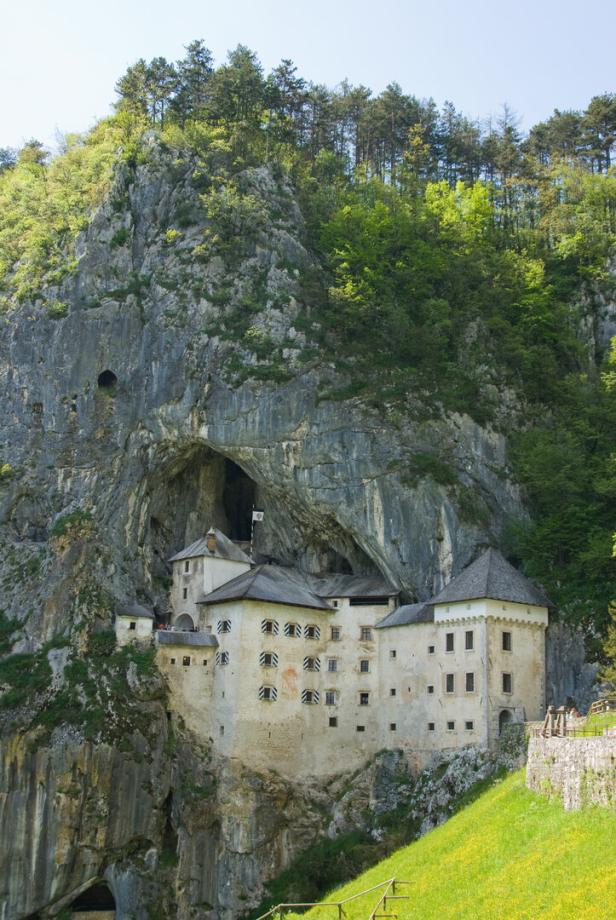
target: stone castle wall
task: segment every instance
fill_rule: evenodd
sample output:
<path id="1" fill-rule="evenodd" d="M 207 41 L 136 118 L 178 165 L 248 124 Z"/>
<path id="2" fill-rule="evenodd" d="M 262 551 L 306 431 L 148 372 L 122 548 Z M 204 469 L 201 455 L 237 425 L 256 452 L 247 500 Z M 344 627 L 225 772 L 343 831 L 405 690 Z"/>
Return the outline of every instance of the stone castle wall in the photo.
<path id="1" fill-rule="evenodd" d="M 575 810 L 590 805 L 594 805 L 616 809 L 616 737 L 598 736 L 599 737 L 537 738 L 531 739 L 528 752 L 526 783 L 528 788 L 545 796 L 561 798 L 566 810 Z"/>

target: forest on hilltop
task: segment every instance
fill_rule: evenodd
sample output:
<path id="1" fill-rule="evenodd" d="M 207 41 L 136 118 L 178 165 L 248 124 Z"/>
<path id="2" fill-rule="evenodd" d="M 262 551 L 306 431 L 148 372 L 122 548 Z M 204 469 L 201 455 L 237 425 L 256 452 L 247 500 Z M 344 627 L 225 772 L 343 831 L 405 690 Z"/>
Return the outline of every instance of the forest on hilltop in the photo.
<path id="1" fill-rule="evenodd" d="M 254 52 L 240 45 L 217 67 L 203 41 L 194 41 L 175 65 L 161 57 L 136 63 L 118 80 L 116 112 L 84 135 L 65 137 L 62 150 L 54 158 L 34 139 L 18 151 L 0 150 L 0 310 L 10 322 L 11 311 L 39 302 L 44 286 L 60 285 L 78 269 L 73 243 L 106 193 L 117 163 L 135 170 L 148 162 L 142 136 L 152 131 L 177 160 L 189 158 L 208 222 L 203 243 L 232 265 L 238 233 L 254 241 L 267 211 L 242 180 L 246 170 L 265 165 L 292 184 L 305 220 L 305 237 L 319 270 L 303 278 L 303 327 L 310 342 L 305 362 L 334 362 L 344 383 L 335 397 L 361 399 L 401 426 L 407 412 L 459 411 L 507 432 L 512 463 L 533 515 L 531 523 L 511 522 L 507 553 L 545 586 L 568 621 L 583 625 L 591 642 L 604 632 L 616 590 L 612 540 L 616 486 L 613 433 L 616 429 L 616 354 L 596 344 L 597 310 L 614 299 L 614 276 L 609 270 L 616 240 L 616 93 L 593 97 L 584 111 L 558 111 L 523 136 L 506 105 L 499 117 L 482 124 L 466 117 L 448 102 L 440 110 L 432 100 L 419 100 L 392 83 L 381 94 L 344 82 L 334 89 L 306 81 L 288 59 L 266 76 Z M 252 306 L 228 323 L 228 337 L 239 336 L 267 355 L 270 342 L 250 339 Z M 430 457 L 420 472 L 448 486 L 453 475 L 445 457 Z M 62 319 L 68 306 L 58 301 L 47 305 L 48 316 Z M 289 369 L 270 366 L 271 379 L 283 379 Z M 180 233 L 186 214 L 167 233 Z"/>

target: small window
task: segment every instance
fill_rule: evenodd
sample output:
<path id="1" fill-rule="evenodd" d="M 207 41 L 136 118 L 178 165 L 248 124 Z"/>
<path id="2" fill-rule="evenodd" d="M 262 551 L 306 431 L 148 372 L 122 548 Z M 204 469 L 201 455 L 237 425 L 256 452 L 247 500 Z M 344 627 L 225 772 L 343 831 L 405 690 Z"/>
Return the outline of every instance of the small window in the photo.
<path id="1" fill-rule="evenodd" d="M 446 693 L 455 693 L 455 675 L 451 673 L 446 674 Z"/>
<path id="2" fill-rule="evenodd" d="M 361 659 L 360 662 L 360 672 L 363 673 L 369 673 L 370 668 L 369 667 L 369 660 L 367 659 Z"/>
<path id="3" fill-rule="evenodd" d="M 330 728 L 331 727 L 337 727 L 338 725 L 338 721 L 337 717 L 333 716 L 329 718 L 328 723 Z"/>
<path id="4" fill-rule="evenodd" d="M 338 608 L 339 604 L 339 602 L 337 599 L 333 599 L 335 600 L 332 600 L 332 605 L 334 608 Z"/>
<path id="5" fill-rule="evenodd" d="M 217 633 L 219 634 L 224 633 L 222 634 L 231 633 L 231 621 L 227 619 L 226 620 L 218 621 L 217 624 Z"/>
<path id="6" fill-rule="evenodd" d="M 372 641 L 372 627 L 362 626 L 360 629 L 360 641 Z"/>
<path id="7" fill-rule="evenodd" d="M 310 671 L 320 671 L 320 659 L 306 656 L 303 661 L 303 669 Z"/>
<path id="8" fill-rule="evenodd" d="M 433 722 L 428 722 L 428 731 L 432 732 L 435 731 L 435 723 Z"/>
<path id="9" fill-rule="evenodd" d="M 394 733 L 397 729 L 397 724 L 395 723 L 390 723 L 389 725 L 390 731 L 394 731 Z"/>
<path id="10" fill-rule="evenodd" d="M 301 637 L 301 629 L 299 625 L 294 623 L 286 623 L 284 627 L 284 635 L 288 637 L 295 638 Z"/>
<path id="11" fill-rule="evenodd" d="M 270 686 L 262 686 L 259 690 L 259 699 L 263 701 L 267 701 L 272 702 L 277 700 L 277 688 Z"/>
<path id="12" fill-rule="evenodd" d="M 320 640 L 320 628 L 313 624 L 305 626 L 304 631 L 304 638 Z"/>
<path id="13" fill-rule="evenodd" d="M 184 564 L 184 571 L 185 573 L 189 573 L 190 571 L 190 561 L 188 560 L 186 560 Z"/>
<path id="14" fill-rule="evenodd" d="M 359 732 L 364 732 L 365 730 L 365 726 L 363 725 L 357 725 L 356 727 L 356 731 Z"/>
<path id="15" fill-rule="evenodd" d="M 450 632 L 446 634 L 445 652 L 454 652 L 454 632 Z"/>
<path id="16" fill-rule="evenodd" d="M 467 630 L 465 633 L 465 650 L 474 650 L 474 630 Z"/>
<path id="17" fill-rule="evenodd" d="M 452 720 L 447 722 L 447 730 L 451 732 L 455 730 L 455 721 Z"/>
<path id="18" fill-rule="evenodd" d="M 512 651 L 512 633 L 509 631 L 502 631 L 502 650 L 507 651 Z"/>
<path id="19" fill-rule="evenodd" d="M 189 656 L 183 656 L 182 663 L 184 667 L 190 666 L 191 662 L 191 657 Z"/>
<path id="20" fill-rule="evenodd" d="M 266 619 L 261 622 L 261 632 L 265 634 L 278 635 L 279 631 L 279 625 L 277 621 Z"/>
<path id="21" fill-rule="evenodd" d="M 510 694 L 512 693 L 512 673 L 502 673 L 502 689 L 503 693 Z"/>
<path id="22" fill-rule="evenodd" d="M 369 692 L 360 692 L 359 697 L 359 704 L 363 706 L 365 706 L 369 705 Z"/>
<path id="23" fill-rule="evenodd" d="M 202 665 L 205 666 L 207 666 L 207 659 L 203 659 L 202 661 Z"/>
<path id="24" fill-rule="evenodd" d="M 397 654 L 396 650 L 390 650 L 389 655 L 390 659 L 396 659 L 397 655 Z"/>
<path id="25" fill-rule="evenodd" d="M 171 665 L 175 665 L 176 663 L 176 659 L 175 657 L 171 657 L 169 660 L 169 662 Z"/>
<path id="26" fill-rule="evenodd" d="M 319 692 L 315 690 L 303 690 L 302 692 L 301 699 L 302 703 L 309 704 L 318 704 L 320 699 Z"/>
<path id="27" fill-rule="evenodd" d="M 131 631 L 135 631 L 136 629 L 136 621 L 130 621 L 129 626 L 129 630 Z"/>
<path id="28" fill-rule="evenodd" d="M 336 626 L 332 626 L 330 633 L 332 641 L 339 641 L 341 636 L 341 632 L 340 627 Z"/>
<path id="29" fill-rule="evenodd" d="M 428 684 L 427 689 L 428 694 L 433 694 L 434 692 L 434 685 L 429 685 Z"/>
<path id="30" fill-rule="evenodd" d="M 467 672 L 465 676 L 465 691 L 468 693 L 473 693 L 475 690 L 475 677 L 474 672 Z"/>
<path id="31" fill-rule="evenodd" d="M 336 705 L 337 699 L 337 695 L 335 690 L 327 690 L 325 693 L 325 705 L 330 706 Z"/>
<path id="32" fill-rule="evenodd" d="M 396 688 L 391 688 L 390 691 L 390 695 L 391 697 L 395 697 L 396 695 Z"/>
<path id="33" fill-rule="evenodd" d="M 186 587 L 184 587 L 182 593 L 183 599 L 186 600 L 187 598 L 188 591 Z"/>
<path id="34" fill-rule="evenodd" d="M 338 670 L 338 659 L 336 658 L 329 658 L 327 663 L 328 665 L 328 671 L 331 672 L 337 672 Z"/>
<path id="35" fill-rule="evenodd" d="M 276 668 L 278 667 L 278 656 L 275 652 L 260 652 L 259 661 L 261 667 Z"/>
<path id="36" fill-rule="evenodd" d="M 224 726 L 225 725 L 220 725 L 219 728 L 219 732 L 220 736 L 223 736 L 225 731 Z"/>
<path id="37" fill-rule="evenodd" d="M 433 645 L 429 645 L 428 648 L 428 654 L 433 655 L 431 654 L 435 654 L 435 646 Z"/>
<path id="38" fill-rule="evenodd" d="M 468 721 L 465 721 L 465 730 L 468 731 L 473 731 L 474 729 L 474 721 L 470 720 L 466 720 Z"/>
<path id="39" fill-rule="evenodd" d="M 219 665 L 224 666 L 229 664 L 229 651 L 223 651 L 221 652 L 217 652 L 215 658 L 216 664 Z"/>

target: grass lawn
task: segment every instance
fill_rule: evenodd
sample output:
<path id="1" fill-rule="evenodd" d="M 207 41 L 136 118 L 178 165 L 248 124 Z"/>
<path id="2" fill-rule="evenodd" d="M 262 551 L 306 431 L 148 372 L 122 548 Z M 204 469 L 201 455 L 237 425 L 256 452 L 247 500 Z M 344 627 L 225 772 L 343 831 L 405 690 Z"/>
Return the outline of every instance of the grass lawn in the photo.
<path id="1" fill-rule="evenodd" d="M 598 733 L 602 733 L 604 729 L 616 726 L 616 710 L 612 710 L 607 712 L 595 714 L 587 717 L 580 731 L 593 735 Z"/>
<path id="2" fill-rule="evenodd" d="M 524 769 L 506 777 L 443 825 L 384 860 L 353 881 L 332 892 L 322 900 L 340 900 L 392 877 L 410 882 L 396 893 L 409 895 L 409 901 L 389 902 L 387 909 L 397 912 L 399 920 L 506 920 L 545 918 L 556 920 L 610 920 L 616 919 L 616 812 L 596 808 L 568 813 L 558 804 L 526 790 Z M 348 904 L 345 913 L 350 920 L 367 920 L 379 896 L 378 891 Z M 337 908 L 318 907 L 303 916 L 312 920 L 337 920 Z"/>

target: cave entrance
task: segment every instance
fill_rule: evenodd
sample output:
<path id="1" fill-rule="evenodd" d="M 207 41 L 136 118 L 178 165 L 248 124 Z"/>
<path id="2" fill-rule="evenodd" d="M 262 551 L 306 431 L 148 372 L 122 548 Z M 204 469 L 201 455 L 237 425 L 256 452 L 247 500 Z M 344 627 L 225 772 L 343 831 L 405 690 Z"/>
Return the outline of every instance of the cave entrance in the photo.
<path id="1" fill-rule="evenodd" d="M 96 883 L 82 893 L 75 899 L 70 907 L 71 917 L 80 917 L 84 920 L 91 916 L 97 920 L 114 920 L 116 909 L 115 900 L 111 891 L 107 884 L 101 881 Z"/>
<path id="2" fill-rule="evenodd" d="M 256 492 L 256 485 L 239 466 L 226 457 L 224 463 L 224 485 L 222 497 L 223 506 L 229 525 L 229 539 L 246 542 L 251 540 L 252 511 L 255 504 Z"/>

